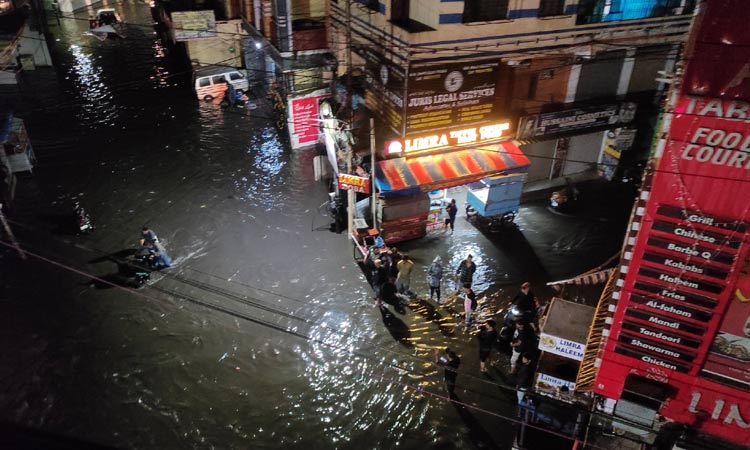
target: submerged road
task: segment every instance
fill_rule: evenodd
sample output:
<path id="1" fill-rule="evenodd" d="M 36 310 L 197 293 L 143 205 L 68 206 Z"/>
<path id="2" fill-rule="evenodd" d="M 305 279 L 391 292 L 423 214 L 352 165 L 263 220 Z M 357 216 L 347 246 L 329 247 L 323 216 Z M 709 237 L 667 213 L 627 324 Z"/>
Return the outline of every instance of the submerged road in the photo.
<path id="1" fill-rule="evenodd" d="M 0 335 L 0 419 L 17 425 L 122 448 L 157 449 L 215 448 L 414 449 L 508 448 L 514 435 L 515 392 L 506 387 L 507 361 L 486 376 L 479 373 L 475 338 L 456 330 L 458 304 L 438 305 L 421 299 L 403 313 L 375 308 L 370 289 L 352 257 L 352 247 L 345 237 L 331 232 L 319 206 L 327 199 L 328 184 L 313 181 L 313 149 L 292 152 L 274 127 L 267 99 L 251 99 L 257 108 L 226 111 L 195 99 L 182 55 L 170 53 L 152 29 L 147 5 L 129 2 L 115 5 L 126 24 L 127 39 L 101 42 L 85 35 L 87 11 L 53 24 L 55 68 L 25 73 L 16 96 L 19 115 L 25 118 L 40 162 L 34 176 L 20 180 L 19 211 L 13 223 L 18 239 L 31 254 L 27 262 L 19 262 L 8 247 L 1 248 Z M 516 229 L 500 234 L 486 233 L 461 219 L 453 236 L 437 235 L 402 245 L 418 264 L 411 289 L 426 294 L 426 267 L 437 254 L 452 267 L 472 252 L 479 267 L 475 280 L 480 295 L 496 294 L 483 313 L 487 319 L 499 310 L 526 278 L 537 283 L 572 276 L 600 264 L 620 249 L 625 214 L 612 222 L 552 215 L 543 204 L 524 206 Z M 144 223 L 153 228 L 164 241 L 175 263 L 139 291 L 123 287 L 121 262 L 132 252 Z M 438 369 L 431 361 L 433 347 L 453 347 L 462 357 L 457 404 L 447 401 Z M 71 201 L 81 200 L 98 228 L 89 236 L 73 236 L 65 226 Z"/>

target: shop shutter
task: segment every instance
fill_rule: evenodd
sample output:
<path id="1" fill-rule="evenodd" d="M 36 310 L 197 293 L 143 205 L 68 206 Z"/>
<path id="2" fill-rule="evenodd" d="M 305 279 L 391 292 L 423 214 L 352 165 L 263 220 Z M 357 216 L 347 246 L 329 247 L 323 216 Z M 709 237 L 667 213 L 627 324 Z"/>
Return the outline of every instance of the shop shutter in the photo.
<path id="1" fill-rule="evenodd" d="M 626 52 L 624 50 L 599 53 L 594 60 L 583 62 L 576 94 L 575 102 L 582 101 L 611 98 L 616 96 L 620 75 Z"/>

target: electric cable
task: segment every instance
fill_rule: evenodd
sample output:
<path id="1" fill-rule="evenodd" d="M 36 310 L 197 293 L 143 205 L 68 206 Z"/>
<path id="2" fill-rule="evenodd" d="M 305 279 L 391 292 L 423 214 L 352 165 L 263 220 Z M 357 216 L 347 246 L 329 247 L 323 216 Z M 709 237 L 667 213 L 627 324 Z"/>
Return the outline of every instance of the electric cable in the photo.
<path id="1" fill-rule="evenodd" d="M 409 370 L 383 360 L 375 358 L 360 351 L 354 350 L 344 345 L 334 343 L 283 327 L 279 325 L 234 310 L 229 308 L 182 294 L 173 294 L 167 290 L 166 294 L 176 299 L 182 299 L 195 304 L 233 317 L 242 319 L 260 326 L 310 342 L 318 344 L 370 360 L 386 369 L 392 369 L 398 372 L 409 372 Z M 393 384 L 397 384 L 416 394 L 428 395 L 439 400 L 457 404 L 463 407 L 513 423 L 523 425 L 549 434 L 568 439 L 577 439 L 568 435 L 533 424 L 526 423 L 521 420 L 479 407 L 468 403 L 457 401 L 447 396 L 430 391 L 422 387 L 415 387 L 411 384 L 401 381 L 396 377 L 388 377 L 388 373 L 381 369 L 377 371 L 382 375 L 381 379 Z M 96 276 L 33 252 L 24 251 L 27 255 L 51 265 L 118 289 L 146 300 L 163 304 L 163 300 Z M 0 245 L 13 249 L 13 245 L 0 239 Z M 589 444 L 588 448 L 603 450 L 608 449 Z M 434 374 L 421 374 L 414 372 L 420 376 L 425 376 Z M 591 411 L 585 410 L 588 415 Z"/>

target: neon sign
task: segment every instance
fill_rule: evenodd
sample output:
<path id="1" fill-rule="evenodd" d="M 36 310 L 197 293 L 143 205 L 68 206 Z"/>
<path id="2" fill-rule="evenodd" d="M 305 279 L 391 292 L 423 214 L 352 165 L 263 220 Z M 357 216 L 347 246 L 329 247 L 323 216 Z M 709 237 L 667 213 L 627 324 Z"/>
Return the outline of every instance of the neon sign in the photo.
<path id="1" fill-rule="evenodd" d="M 386 152 L 388 155 L 417 152 L 441 149 L 446 147 L 472 144 L 500 138 L 503 136 L 503 132 L 510 128 L 510 124 L 506 122 L 501 123 L 472 127 L 463 129 L 448 131 L 443 133 L 409 138 L 402 140 L 397 140 L 386 142 Z"/>

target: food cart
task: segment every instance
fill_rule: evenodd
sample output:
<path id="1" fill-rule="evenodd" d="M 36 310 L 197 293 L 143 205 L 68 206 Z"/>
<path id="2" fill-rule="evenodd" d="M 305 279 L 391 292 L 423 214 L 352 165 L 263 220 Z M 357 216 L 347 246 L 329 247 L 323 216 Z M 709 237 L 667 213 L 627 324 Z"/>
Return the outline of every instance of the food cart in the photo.
<path id="1" fill-rule="evenodd" d="M 526 173 L 515 173 L 485 178 L 469 185 L 469 190 L 466 197 L 466 208 L 467 216 L 472 217 L 481 222 L 486 222 L 491 226 L 512 224 L 518 212 Z"/>

